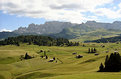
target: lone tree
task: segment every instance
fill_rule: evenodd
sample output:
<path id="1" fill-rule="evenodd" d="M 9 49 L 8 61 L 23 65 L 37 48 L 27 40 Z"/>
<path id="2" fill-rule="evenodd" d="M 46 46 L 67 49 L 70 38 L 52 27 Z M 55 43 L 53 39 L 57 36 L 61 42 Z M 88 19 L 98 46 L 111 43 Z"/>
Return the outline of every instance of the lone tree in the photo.
<path id="1" fill-rule="evenodd" d="M 29 53 L 26 53 L 24 59 L 31 59 L 32 57 L 27 54 Z"/>
<path id="2" fill-rule="evenodd" d="M 46 51 L 44 51 L 44 56 L 46 56 Z"/>
<path id="3" fill-rule="evenodd" d="M 45 56 L 45 59 L 48 59 L 48 56 Z"/>

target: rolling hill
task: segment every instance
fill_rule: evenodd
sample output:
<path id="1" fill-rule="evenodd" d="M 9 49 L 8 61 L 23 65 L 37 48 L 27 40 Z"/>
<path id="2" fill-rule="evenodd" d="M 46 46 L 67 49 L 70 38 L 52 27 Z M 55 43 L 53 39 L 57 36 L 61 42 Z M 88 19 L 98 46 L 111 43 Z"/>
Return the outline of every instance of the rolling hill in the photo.
<path id="1" fill-rule="evenodd" d="M 86 42 L 90 42 L 103 43 L 109 43 L 109 42 L 113 43 L 117 42 L 121 42 L 121 36 L 114 36 L 116 37 L 104 38 L 91 41 L 84 41 Z"/>
<path id="2" fill-rule="evenodd" d="M 100 63 L 104 63 L 106 55 L 111 55 L 109 54 L 115 51 L 114 49 L 117 49 L 121 55 L 121 48 L 120 50 L 121 44 L 109 43 L 105 43 L 104 45 L 106 46 L 103 48 L 100 46 L 103 44 L 91 43 L 86 43 L 84 48 L 82 45 L 85 43 L 83 43 L 79 45 L 81 46 L 62 47 L 54 46 L 42 46 L 32 45 L 22 44 L 18 47 L 19 46 L 12 45 L 0 46 L 0 79 L 121 79 L 121 72 L 97 72 L 99 69 Z M 89 47 L 90 48 L 94 48 L 94 47 L 96 48 L 99 55 L 95 56 L 94 54 L 88 54 L 87 52 Z M 20 60 L 21 55 L 25 55 L 26 51 L 30 56 L 34 56 L 35 58 L 30 59 L 26 60 Z M 38 52 L 41 50 L 46 51 L 48 58 L 49 59 L 42 58 L 39 56 L 43 55 L 43 52 Z M 55 57 L 57 61 L 58 62 L 48 62 L 51 58 Z M 76 56 L 77 55 L 81 55 L 84 57 L 79 59 L 75 58 Z M 76 55 L 72 55 L 73 51 L 74 52 L 78 53 Z M 109 50 L 109 53 L 106 53 L 107 49 Z M 57 58 L 61 60 L 63 63 L 60 62 Z"/>

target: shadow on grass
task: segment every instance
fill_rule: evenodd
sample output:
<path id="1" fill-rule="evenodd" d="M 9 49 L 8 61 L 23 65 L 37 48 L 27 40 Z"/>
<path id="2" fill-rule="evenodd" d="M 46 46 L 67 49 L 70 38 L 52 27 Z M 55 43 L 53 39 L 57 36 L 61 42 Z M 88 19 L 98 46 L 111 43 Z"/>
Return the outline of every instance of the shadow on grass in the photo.
<path id="1" fill-rule="evenodd" d="M 0 64 L 10 64 L 10 63 L 17 62 L 18 61 L 18 58 L 17 57 L 6 57 L 6 58 L 0 58 Z M 20 61 L 20 60 L 19 61 Z"/>
<path id="2" fill-rule="evenodd" d="M 105 57 L 106 56 L 100 56 L 102 57 L 98 57 L 90 59 L 80 63 L 81 64 L 92 62 L 93 62 Z"/>
<path id="3" fill-rule="evenodd" d="M 0 79 L 6 79 L 1 75 L 0 75 Z"/>
<path id="4" fill-rule="evenodd" d="M 36 73 L 32 73 L 21 76 L 16 78 L 17 79 L 30 79 L 41 78 L 48 77 L 57 76 L 57 74 L 44 73 L 38 72 L 34 72 Z"/>

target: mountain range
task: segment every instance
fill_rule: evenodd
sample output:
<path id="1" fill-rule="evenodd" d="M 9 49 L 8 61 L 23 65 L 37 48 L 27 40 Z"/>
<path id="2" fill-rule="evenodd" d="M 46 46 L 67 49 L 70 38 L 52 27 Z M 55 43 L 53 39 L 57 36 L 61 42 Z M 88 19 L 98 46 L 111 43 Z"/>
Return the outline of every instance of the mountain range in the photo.
<path id="1" fill-rule="evenodd" d="M 39 24 L 41 25 L 35 24 L 33 23 L 28 26 L 28 28 L 24 27 L 21 27 L 14 31 L 12 32 L 20 34 L 27 34 L 25 33 L 29 34 L 27 33 L 33 34 L 31 33 L 40 34 L 50 34 L 57 33 L 61 32 L 64 28 L 72 27 L 76 25 L 77 24 L 73 24 L 69 22 L 63 22 L 53 21 L 49 21 L 51 22 L 47 22 L 44 24 Z"/>
<path id="2" fill-rule="evenodd" d="M 91 36 L 94 40 L 94 38 L 101 37 L 101 38 L 107 36 L 105 37 L 113 36 L 121 34 L 121 21 L 115 21 L 112 23 L 104 23 L 93 21 L 88 21 L 85 23 L 80 24 L 76 24 L 68 22 L 67 22 L 51 21 L 50 22 L 46 22 L 43 24 L 39 24 L 41 25 L 35 24 L 33 23 L 28 25 L 28 27 L 21 27 L 11 32 L 0 32 L 0 39 L 9 37 L 10 36 L 25 35 L 47 35 L 53 37 L 61 37 L 69 39 L 78 39 L 76 38 L 80 39 L 85 38 L 85 40 L 89 39 Z"/>

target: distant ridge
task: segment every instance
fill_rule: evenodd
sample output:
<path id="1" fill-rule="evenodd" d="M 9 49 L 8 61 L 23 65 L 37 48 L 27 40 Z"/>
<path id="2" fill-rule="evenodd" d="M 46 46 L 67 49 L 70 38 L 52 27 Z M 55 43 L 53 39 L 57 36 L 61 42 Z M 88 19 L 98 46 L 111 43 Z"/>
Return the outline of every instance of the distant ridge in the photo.
<path id="1" fill-rule="evenodd" d="M 48 34 L 57 33 L 61 32 L 64 28 L 72 27 L 76 25 L 69 22 L 63 22 L 53 21 L 49 21 L 51 22 L 47 22 L 44 24 L 40 24 L 40 25 L 32 23 L 33 24 L 28 24 L 30 25 L 26 28 L 27 27 L 21 27 L 14 31 L 12 32 L 22 34 L 26 33 L 30 33 L 43 34 Z"/>
<path id="2" fill-rule="evenodd" d="M 18 36 L 20 34 L 17 34 L 13 32 L 0 32 L 0 39 L 2 39 L 10 37 Z"/>
<path id="3" fill-rule="evenodd" d="M 75 27 L 81 25 L 79 24 L 74 24 L 69 22 L 65 22 L 53 21 L 49 21 L 51 22 L 47 22 L 44 24 L 40 24 L 40 25 L 32 23 L 31 25 L 30 23 L 28 27 L 21 27 L 16 30 L 12 31 L 15 33 L 22 34 L 26 33 L 30 33 L 33 34 L 31 33 L 38 34 L 53 34 L 60 33 L 63 29 L 68 28 L 74 27 L 77 28 Z M 93 21 L 88 21 L 85 23 L 82 24 L 89 27 L 97 28 L 96 29 L 100 28 L 109 29 L 121 30 L 121 21 L 115 21 L 112 23 L 104 23 Z"/>
<path id="4" fill-rule="evenodd" d="M 23 35 L 45 35 L 57 38 L 58 37 L 66 38 L 69 39 L 73 39 L 83 37 L 89 37 L 93 36 L 96 37 L 109 36 L 121 34 L 121 21 L 115 21 L 112 23 L 105 23 L 93 21 L 88 21 L 85 23 L 80 24 L 76 24 L 68 22 L 67 22 L 51 21 L 50 22 L 46 22 L 43 24 L 39 24 L 41 25 L 35 24 L 33 23 L 28 25 L 28 27 L 21 27 L 16 30 L 14 30 L 14 31 L 10 33 L 0 32 L 0 39 L 2 38 L 6 38 L 10 36 Z"/>

